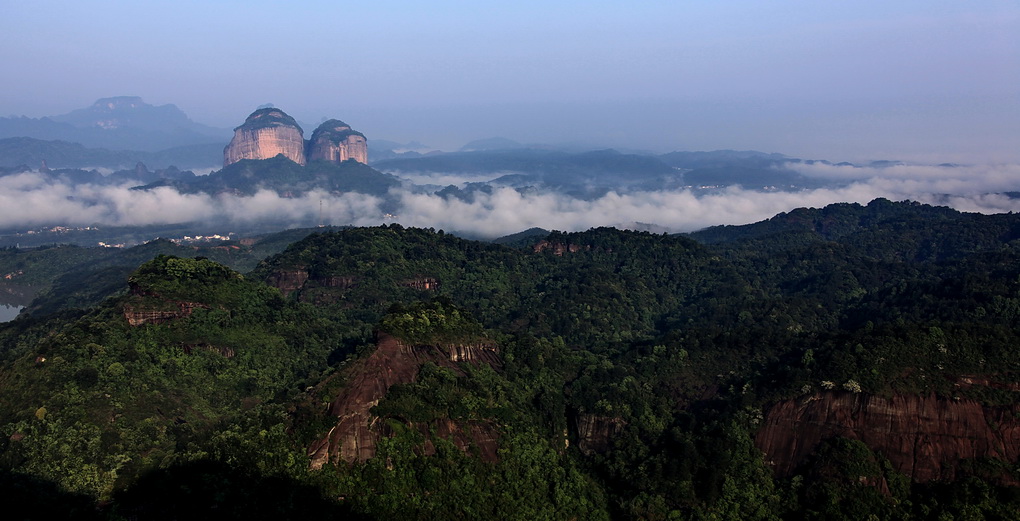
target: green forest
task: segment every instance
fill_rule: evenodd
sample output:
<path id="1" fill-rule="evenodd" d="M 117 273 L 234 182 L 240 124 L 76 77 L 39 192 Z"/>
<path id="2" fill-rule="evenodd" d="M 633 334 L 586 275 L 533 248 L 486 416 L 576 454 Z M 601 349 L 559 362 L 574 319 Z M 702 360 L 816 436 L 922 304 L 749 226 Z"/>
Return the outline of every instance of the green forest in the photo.
<path id="1" fill-rule="evenodd" d="M 115 254 L 71 247 L 0 251 L 0 270 L 19 270 L 43 291 L 18 319 L 0 326 L 0 484 L 7 519 L 300 519 L 1007 520 L 1020 516 L 1020 215 L 973 215 L 913 202 L 878 201 L 795 210 L 752 225 L 715 227 L 682 236 L 608 229 L 530 234 L 507 244 L 466 240 L 440 230 L 388 226 L 288 232 L 248 248 L 189 250 L 160 241 Z"/>

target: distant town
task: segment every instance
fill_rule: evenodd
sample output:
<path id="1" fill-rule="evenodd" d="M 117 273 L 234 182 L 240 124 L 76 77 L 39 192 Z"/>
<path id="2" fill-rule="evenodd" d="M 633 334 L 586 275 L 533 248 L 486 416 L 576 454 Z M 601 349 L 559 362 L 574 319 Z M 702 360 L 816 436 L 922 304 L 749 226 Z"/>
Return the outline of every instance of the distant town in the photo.
<path id="1" fill-rule="evenodd" d="M 168 234 L 164 229 L 150 235 L 136 235 L 130 240 L 110 240 L 110 228 L 101 229 L 97 225 L 76 227 L 70 226 L 58 226 L 46 227 L 22 231 L 12 231 L 0 235 L 1 247 L 34 248 L 55 244 L 73 243 L 82 246 L 95 246 L 107 248 L 124 248 L 134 246 L 158 238 L 165 239 L 178 244 L 192 244 L 236 240 L 238 234 L 234 232 L 187 235 Z M 106 238 L 106 240 L 95 240 L 96 235 Z M 86 238 L 92 236 L 92 241 Z"/>

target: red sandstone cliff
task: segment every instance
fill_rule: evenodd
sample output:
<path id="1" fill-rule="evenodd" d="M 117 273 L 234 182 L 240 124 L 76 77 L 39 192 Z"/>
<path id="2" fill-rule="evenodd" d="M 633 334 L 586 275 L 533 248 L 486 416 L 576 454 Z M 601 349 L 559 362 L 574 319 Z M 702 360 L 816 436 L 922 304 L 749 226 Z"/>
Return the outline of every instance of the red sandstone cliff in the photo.
<path id="1" fill-rule="evenodd" d="M 299 164 L 304 165 L 306 161 L 303 131 L 293 118 L 282 111 L 274 108 L 258 109 L 250 115 L 242 125 L 234 129 L 235 135 L 224 150 L 224 166 L 246 159 L 269 159 L 281 154 Z"/>
<path id="2" fill-rule="evenodd" d="M 986 407 L 973 400 L 955 400 L 931 396 L 897 395 L 890 398 L 845 392 L 825 392 L 804 398 L 779 402 L 768 411 L 763 426 L 756 436 L 756 446 L 765 453 L 765 459 L 780 477 L 790 475 L 816 448 L 821 441 L 838 436 L 859 440 L 890 460 L 895 469 L 917 482 L 954 478 L 955 466 L 959 461 L 974 458 L 990 458 L 1013 462 L 1020 458 L 1020 404 L 1004 407 Z"/>
<path id="3" fill-rule="evenodd" d="M 158 324 L 189 317 L 196 308 L 208 308 L 208 305 L 201 303 L 168 299 L 149 291 L 144 290 L 134 283 L 130 283 L 129 292 L 129 298 L 124 304 L 122 309 L 123 315 L 131 326 L 135 327 L 147 324 Z"/>
<path id="4" fill-rule="evenodd" d="M 340 120 L 332 119 L 321 124 L 313 133 L 308 145 L 307 157 L 309 161 L 322 160 L 337 163 L 352 159 L 367 165 L 368 159 L 367 139 L 362 133 L 355 131 L 348 125 Z"/>
<path id="5" fill-rule="evenodd" d="M 295 292 L 299 292 L 298 297 L 299 301 L 321 304 L 336 303 L 346 290 L 356 287 L 359 281 L 356 277 L 347 275 L 334 275 L 315 278 L 311 278 L 307 270 L 300 266 L 292 269 L 275 271 L 264 280 L 268 285 L 278 288 L 286 297 Z M 400 281 L 398 285 L 424 291 L 435 291 L 439 289 L 442 283 L 438 278 L 421 275 L 414 278 Z"/>
<path id="6" fill-rule="evenodd" d="M 392 385 L 414 382 L 423 363 L 431 361 L 441 366 L 458 369 L 457 362 L 466 361 L 495 365 L 499 363 L 498 352 L 494 346 L 478 345 L 465 345 L 436 347 L 407 345 L 388 335 L 380 335 L 376 351 L 366 358 L 359 360 L 346 371 L 347 385 L 332 399 L 329 413 L 337 418 L 337 423 L 323 438 L 313 442 L 308 451 L 313 469 L 321 468 L 326 462 L 363 462 L 373 457 L 379 440 L 389 434 L 385 423 L 369 411 L 382 400 Z M 463 450 L 476 447 L 482 458 L 493 462 L 497 456 L 497 430 L 494 425 L 484 422 L 458 422 L 450 420 L 441 420 L 432 425 L 408 425 L 427 432 L 433 428 L 437 435 L 450 441 Z M 423 453 L 428 454 L 434 449 L 429 442 L 422 447 Z"/>
<path id="7" fill-rule="evenodd" d="M 546 240 L 542 240 L 533 246 L 533 251 L 536 253 L 540 253 L 547 250 L 551 250 L 555 256 L 561 256 L 565 253 L 573 253 L 583 250 L 590 250 L 591 246 L 584 246 L 576 244 L 565 244 L 558 242 L 551 242 Z"/>

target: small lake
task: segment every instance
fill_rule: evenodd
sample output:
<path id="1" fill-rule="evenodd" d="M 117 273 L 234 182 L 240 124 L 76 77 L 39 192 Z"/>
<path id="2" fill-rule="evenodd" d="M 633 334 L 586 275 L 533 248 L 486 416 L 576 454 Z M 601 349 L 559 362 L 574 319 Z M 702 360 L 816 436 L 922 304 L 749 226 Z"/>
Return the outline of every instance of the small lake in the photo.
<path id="1" fill-rule="evenodd" d="M 25 306 L 16 305 L 0 304 L 0 323 L 7 322 L 13 320 L 24 307 Z"/>

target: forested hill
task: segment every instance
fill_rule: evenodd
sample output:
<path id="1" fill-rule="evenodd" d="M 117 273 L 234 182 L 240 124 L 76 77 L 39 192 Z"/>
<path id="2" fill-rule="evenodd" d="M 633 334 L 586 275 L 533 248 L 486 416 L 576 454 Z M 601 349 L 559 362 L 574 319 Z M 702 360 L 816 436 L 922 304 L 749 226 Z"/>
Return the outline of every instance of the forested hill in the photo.
<path id="1" fill-rule="evenodd" d="M 802 240 L 824 240 L 850 244 L 879 256 L 915 256 L 911 260 L 937 260 L 945 257 L 970 254 L 977 250 L 998 247 L 1020 237 L 1020 229 L 1016 216 L 1011 214 L 988 215 L 959 212 L 946 207 L 935 207 L 914 202 L 895 203 L 885 199 L 877 199 L 865 206 L 854 203 L 838 203 L 819 209 L 800 208 L 757 223 L 739 226 L 716 226 L 692 233 L 691 237 L 701 242 L 712 244 L 749 239 L 767 239 L 774 243 L 778 237 L 801 236 Z"/>
<path id="2" fill-rule="evenodd" d="M 299 240 L 243 276 L 209 260 L 158 255 L 124 281 L 126 292 L 86 311 L 24 317 L 0 329 L 1 477 L 32 511 L 89 517 L 184 519 L 213 508 L 224 517 L 334 517 L 451 519 L 1013 519 L 1020 506 L 1020 357 L 1020 215 L 968 215 L 943 208 L 878 200 L 866 206 L 846 204 L 791 212 L 754 225 L 708 229 L 685 238 L 602 228 L 576 233 L 552 232 L 518 247 L 470 241 L 437 231 L 389 226 L 326 231 Z"/>

